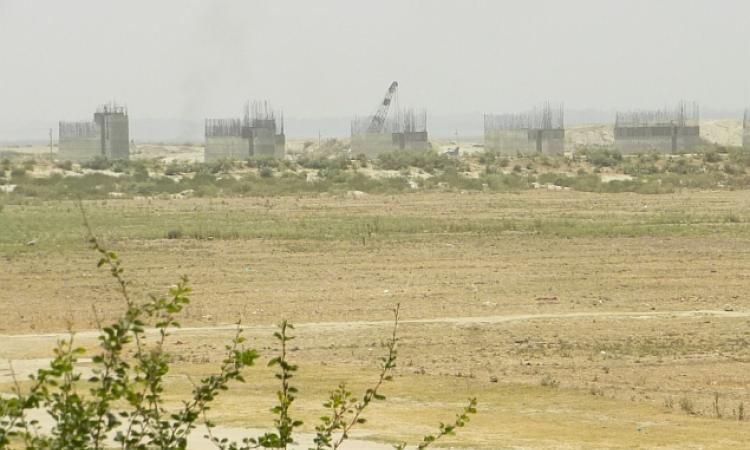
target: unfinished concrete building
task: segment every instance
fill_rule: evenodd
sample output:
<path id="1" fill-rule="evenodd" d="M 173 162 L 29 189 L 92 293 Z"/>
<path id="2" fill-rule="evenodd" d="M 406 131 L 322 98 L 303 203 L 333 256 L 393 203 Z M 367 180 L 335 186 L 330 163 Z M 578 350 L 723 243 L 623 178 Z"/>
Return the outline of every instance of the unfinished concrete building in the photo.
<path id="1" fill-rule="evenodd" d="M 89 160 L 98 157 L 102 157 L 114 160 L 129 160 L 129 125 L 127 109 L 110 102 L 98 108 L 94 115 L 93 121 L 67 122 L 63 121 L 59 122 L 59 148 L 58 159 L 62 160 L 77 161 Z"/>
<path id="2" fill-rule="evenodd" d="M 418 150 L 426 150 L 431 148 L 427 128 L 427 116 L 426 111 L 422 110 L 416 113 L 413 109 L 408 109 L 397 114 L 397 120 L 400 128 L 392 134 L 392 141 L 399 149 Z"/>
<path id="3" fill-rule="evenodd" d="M 743 126 L 742 145 L 744 150 L 750 150 L 750 109 L 746 109 L 744 113 L 743 122 Z"/>
<path id="4" fill-rule="evenodd" d="M 397 95 L 398 83 L 394 81 L 389 87 L 383 99 L 373 115 L 362 117 L 355 117 L 351 123 L 351 152 L 356 155 L 363 154 L 369 157 L 374 157 L 381 153 L 396 150 L 425 150 L 431 148 L 427 128 L 427 115 L 425 111 L 416 112 L 413 108 L 402 111 L 396 106 L 389 119 L 388 115 L 392 101 Z"/>
<path id="5" fill-rule="evenodd" d="M 285 155 L 286 138 L 285 137 L 283 116 L 275 111 L 267 101 L 257 102 L 245 103 L 244 119 L 205 119 L 205 144 L 204 161 L 209 162 L 225 159 L 245 159 L 256 156 L 271 156 L 281 158 Z"/>
<path id="6" fill-rule="evenodd" d="M 699 107 L 694 103 L 681 102 L 672 110 L 668 109 L 648 111 L 636 111 L 616 114 L 614 133 L 614 142 L 615 148 L 625 155 L 647 151 L 654 151 L 662 153 L 678 153 L 692 150 L 700 145 Z"/>
<path id="7" fill-rule="evenodd" d="M 372 131 L 370 125 L 373 120 L 372 116 L 360 117 L 355 117 L 351 123 L 351 147 L 353 155 L 364 154 L 370 157 L 374 157 L 381 153 L 398 150 L 426 150 L 431 148 L 429 137 L 426 127 L 426 111 L 415 112 L 412 110 L 396 113 L 394 118 L 387 120 L 379 131 Z"/>
<path id="8" fill-rule="evenodd" d="M 485 149 L 509 156 L 517 156 L 537 153 L 553 155 L 563 154 L 565 149 L 564 108 L 562 104 L 554 105 L 546 103 L 526 113 L 516 114 L 485 114 L 484 119 L 484 131 Z"/>

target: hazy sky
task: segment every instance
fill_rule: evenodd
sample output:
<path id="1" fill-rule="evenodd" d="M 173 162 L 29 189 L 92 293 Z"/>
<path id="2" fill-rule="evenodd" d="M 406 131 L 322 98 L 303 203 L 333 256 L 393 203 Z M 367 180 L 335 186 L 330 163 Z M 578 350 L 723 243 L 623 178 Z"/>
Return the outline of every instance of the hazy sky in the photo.
<path id="1" fill-rule="evenodd" d="M 565 102 L 568 108 L 610 109 L 664 106 L 684 97 L 716 109 L 739 109 L 747 102 L 750 83 L 750 0 L 629 0 L 471 1 L 245 0 L 241 1 L 149 0 L 106 1 L 50 0 L 0 0 L 0 120 L 6 123 L 89 118 L 96 105 L 111 98 L 128 104 L 132 116 L 155 118 L 190 118 L 239 116 L 244 99 L 268 98 L 292 117 L 329 117 L 372 112 L 391 80 L 400 82 L 400 104 L 423 107 L 434 114 L 515 111 L 546 99 Z"/>

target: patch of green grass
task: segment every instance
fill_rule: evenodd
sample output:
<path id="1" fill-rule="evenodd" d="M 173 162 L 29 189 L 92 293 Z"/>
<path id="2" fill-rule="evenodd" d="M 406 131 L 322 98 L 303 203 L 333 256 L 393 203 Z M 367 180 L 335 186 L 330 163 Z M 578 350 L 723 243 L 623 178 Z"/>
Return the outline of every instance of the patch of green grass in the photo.
<path id="1" fill-rule="evenodd" d="M 719 233 L 750 237 L 750 224 L 746 221 L 727 221 L 725 212 L 718 211 L 714 214 L 693 214 L 673 212 L 652 212 L 621 216 L 613 216 L 603 212 L 599 215 L 567 213 L 563 216 L 537 217 L 530 215 L 489 218 L 444 217 L 425 215 L 393 215 L 371 214 L 344 215 L 336 210 L 307 214 L 290 214 L 270 208 L 265 211 L 245 211 L 222 205 L 181 210 L 163 209 L 157 206 L 126 204 L 119 201 L 85 203 L 91 222 L 106 240 L 164 239 L 171 230 L 181 230 L 180 239 L 265 239 L 322 241 L 345 240 L 360 242 L 365 234 L 368 242 L 415 241 L 434 239 L 434 235 L 466 235 L 496 236 L 507 233 L 524 233 L 547 237 L 578 238 L 599 238 L 661 236 L 701 236 Z M 17 251 L 80 247 L 84 241 L 80 214 L 73 201 L 32 205 L 6 205 L 0 217 L 0 251 Z M 33 240 L 38 241 L 33 247 L 24 244 Z"/>

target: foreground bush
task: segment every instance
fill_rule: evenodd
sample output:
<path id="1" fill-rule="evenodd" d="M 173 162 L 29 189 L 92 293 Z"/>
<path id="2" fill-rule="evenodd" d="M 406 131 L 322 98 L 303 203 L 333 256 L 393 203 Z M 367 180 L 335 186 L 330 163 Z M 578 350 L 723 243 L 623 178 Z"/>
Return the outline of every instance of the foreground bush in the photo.
<path id="1" fill-rule="evenodd" d="M 85 350 L 75 346 L 73 337 L 59 341 L 49 368 L 40 370 L 31 377 L 31 386 L 23 391 L 17 382 L 13 397 L 0 397 L 0 448 L 51 449 L 96 449 L 111 448 L 114 441 L 120 449 L 187 449 L 189 436 L 199 426 L 206 427 L 206 435 L 220 450 L 234 450 L 260 448 L 285 448 L 294 443 L 294 431 L 303 423 L 293 418 L 292 407 L 298 391 L 291 383 L 297 367 L 288 360 L 287 349 L 292 325 L 283 320 L 275 336 L 281 347 L 280 354 L 270 360 L 269 366 L 278 368 L 275 375 L 280 384 L 277 394 L 277 404 L 271 410 L 275 416 L 273 431 L 234 442 L 212 435 L 213 425 L 207 417 L 210 407 L 221 393 L 230 389 L 231 382 L 244 382 L 244 373 L 259 357 L 258 351 L 246 348 L 239 325 L 235 337 L 226 347 L 226 354 L 216 373 L 201 380 L 179 409 L 169 410 L 164 403 L 165 379 L 170 370 L 170 355 L 163 350 L 171 328 L 178 327 L 177 317 L 190 302 L 188 281 L 185 276 L 163 297 L 152 297 L 143 303 L 132 300 L 118 254 L 104 249 L 95 238 L 90 237 L 92 248 L 101 255 L 97 266 L 108 268 L 127 307 L 125 314 L 114 323 L 100 328 L 99 353 L 93 357 L 93 375 L 84 380 L 75 365 Z M 387 355 L 382 358 L 377 382 L 358 399 L 342 384 L 332 391 L 323 405 L 327 412 L 316 427 L 313 450 L 337 449 L 345 442 L 354 427 L 365 422 L 363 413 L 372 402 L 386 399 L 379 391 L 396 367 L 398 315 L 398 306 L 395 311 L 393 334 L 387 344 Z M 436 434 L 425 436 L 417 448 L 422 449 L 466 424 L 477 403 L 472 399 L 451 424 L 441 424 Z M 52 420 L 52 428 L 44 429 L 27 415 L 31 410 L 45 410 Z M 151 345 L 146 345 L 146 331 L 156 332 L 157 340 Z M 396 445 L 396 449 L 406 449 L 404 443 Z"/>

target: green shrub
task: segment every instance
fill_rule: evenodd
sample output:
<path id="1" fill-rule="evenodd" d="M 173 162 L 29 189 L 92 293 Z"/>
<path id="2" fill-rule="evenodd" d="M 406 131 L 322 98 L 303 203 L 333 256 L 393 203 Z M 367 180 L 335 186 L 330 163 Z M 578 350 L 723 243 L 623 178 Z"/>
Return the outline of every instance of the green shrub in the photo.
<path id="1" fill-rule="evenodd" d="M 679 156 L 678 158 L 673 158 L 669 160 L 665 166 L 665 172 L 669 172 L 684 175 L 689 174 L 696 173 L 702 170 L 702 167 L 690 163 L 690 161 L 687 157 L 683 156 Z"/>
<path id="2" fill-rule="evenodd" d="M 172 161 L 165 166 L 164 170 L 164 174 L 168 176 L 173 176 L 185 173 L 184 168 L 184 167 L 177 162 L 176 161 Z"/>
<path id="3" fill-rule="evenodd" d="M 537 182 L 544 184 L 553 184 L 563 186 L 565 182 L 564 183 L 563 179 L 568 177 L 562 174 L 550 172 L 540 174 L 537 178 Z"/>
<path id="4" fill-rule="evenodd" d="M 115 160 L 111 165 L 111 170 L 116 173 L 122 173 L 126 171 L 129 166 L 128 162 L 123 160 Z"/>
<path id="5" fill-rule="evenodd" d="M 59 161 L 55 163 L 55 167 L 56 167 L 63 170 L 70 171 L 72 170 L 72 163 L 69 159 L 64 161 Z"/>
<path id="6" fill-rule="evenodd" d="M 398 150 L 396 151 L 383 153 L 377 156 L 376 162 L 378 167 L 385 170 L 399 170 L 413 168 L 419 168 L 428 173 L 432 173 L 436 170 L 446 171 L 447 170 L 464 171 L 468 169 L 466 165 L 456 158 L 439 154 L 431 150 Z"/>
<path id="7" fill-rule="evenodd" d="M 746 168 L 741 165 L 737 164 L 724 164 L 723 166 L 723 170 L 726 174 L 731 175 L 738 175 L 743 174 L 745 173 L 745 169 Z"/>
<path id="8" fill-rule="evenodd" d="M 367 167 L 368 162 L 368 158 L 367 157 L 364 153 L 359 153 L 361 154 L 356 155 L 354 159 L 359 162 L 361 167 Z"/>
<path id="9" fill-rule="evenodd" d="M 708 163 L 716 163 L 721 161 L 721 155 L 715 150 L 710 150 L 703 153 L 703 160 Z"/>
<path id="10" fill-rule="evenodd" d="M 523 190 L 529 188 L 530 186 L 528 178 L 514 174 L 503 174 L 499 173 L 497 174 L 492 174 L 482 177 L 480 181 L 484 184 L 486 184 L 488 189 L 495 192 L 502 192 Z"/>
<path id="11" fill-rule="evenodd" d="M 149 180 L 150 177 L 149 172 L 145 165 L 141 164 L 132 167 L 132 176 L 134 180 L 140 182 Z"/>
<path id="12" fill-rule="evenodd" d="M 105 156 L 97 156 L 89 160 L 85 161 L 80 164 L 82 168 L 94 170 L 105 170 L 109 169 L 112 165 L 112 161 L 108 160 Z"/>
<path id="13" fill-rule="evenodd" d="M 729 151 L 729 155 L 728 159 L 733 163 L 745 167 L 750 167 L 750 151 L 746 150 L 742 148 L 734 148 Z"/>
<path id="14" fill-rule="evenodd" d="M 318 170 L 325 169 L 332 170 L 330 169 L 346 170 L 351 166 L 351 162 L 347 157 L 340 155 L 332 158 L 308 155 L 303 155 L 297 161 L 300 166 L 304 168 Z"/>
<path id="15" fill-rule="evenodd" d="M 273 169 L 270 167 L 262 167 L 259 171 L 259 175 L 263 178 L 268 178 L 273 177 Z"/>
<path id="16" fill-rule="evenodd" d="M 255 168 L 267 168 L 278 169 L 285 166 L 285 161 L 279 159 L 273 156 L 253 156 L 247 160 L 248 167 Z"/>
<path id="17" fill-rule="evenodd" d="M 485 149 L 485 151 L 479 155 L 478 160 L 479 163 L 485 165 L 494 163 L 500 159 L 500 153 L 496 151 L 488 149 Z"/>
<path id="18" fill-rule="evenodd" d="M 13 167 L 10 172 L 11 178 L 16 178 L 23 177 L 25 176 L 27 171 L 24 167 Z"/>
<path id="19" fill-rule="evenodd" d="M 662 159 L 662 155 L 660 153 L 653 151 L 649 151 L 647 152 L 642 152 L 637 154 L 636 158 L 638 162 L 643 163 L 655 163 Z"/>
<path id="20" fill-rule="evenodd" d="M 630 175 L 637 176 L 647 174 L 654 174 L 662 172 L 655 163 L 647 161 L 643 161 L 639 159 L 636 160 L 631 160 L 623 163 L 622 168 L 623 173 Z"/>
<path id="21" fill-rule="evenodd" d="M 610 149 L 598 149 L 586 149 L 581 152 L 585 156 L 587 161 L 592 165 L 599 168 L 604 167 L 615 167 L 623 161 L 623 156 L 619 151 Z"/>
<path id="22" fill-rule="evenodd" d="M 235 169 L 236 165 L 242 164 L 242 162 L 229 159 L 221 159 L 216 161 L 204 163 L 199 171 L 205 171 L 213 174 L 228 173 Z"/>

